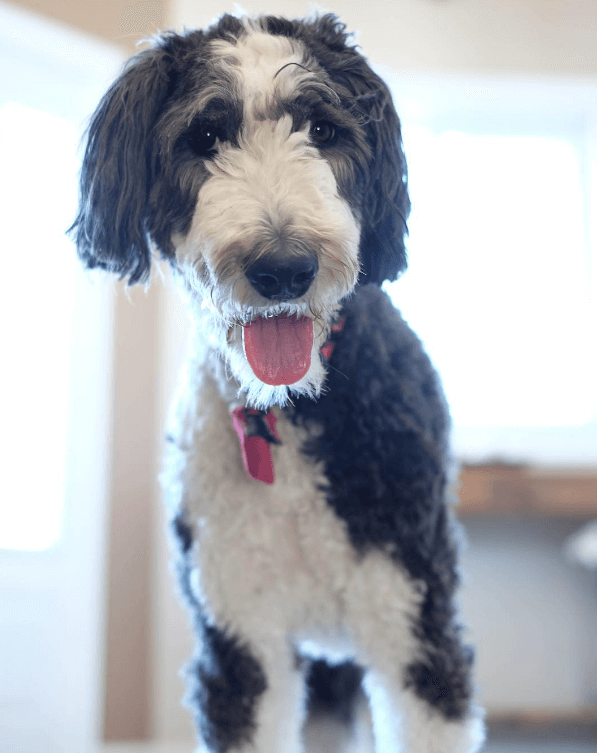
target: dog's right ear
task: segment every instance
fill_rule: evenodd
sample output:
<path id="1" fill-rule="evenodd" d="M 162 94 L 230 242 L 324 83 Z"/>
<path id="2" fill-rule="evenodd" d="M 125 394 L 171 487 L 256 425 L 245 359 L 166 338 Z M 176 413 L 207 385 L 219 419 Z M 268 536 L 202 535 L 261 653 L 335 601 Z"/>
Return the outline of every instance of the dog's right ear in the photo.
<path id="1" fill-rule="evenodd" d="M 172 86 L 172 55 L 165 44 L 158 47 L 140 52 L 128 62 L 123 72 L 103 98 L 92 118 L 87 133 L 87 141 L 80 179 L 80 201 L 77 217 L 68 232 L 76 241 L 79 257 L 89 269 L 98 267 L 128 278 L 129 285 L 147 279 L 152 261 L 147 230 L 147 211 L 148 199 L 156 168 L 156 160 L 150 142 L 153 126 Z"/>

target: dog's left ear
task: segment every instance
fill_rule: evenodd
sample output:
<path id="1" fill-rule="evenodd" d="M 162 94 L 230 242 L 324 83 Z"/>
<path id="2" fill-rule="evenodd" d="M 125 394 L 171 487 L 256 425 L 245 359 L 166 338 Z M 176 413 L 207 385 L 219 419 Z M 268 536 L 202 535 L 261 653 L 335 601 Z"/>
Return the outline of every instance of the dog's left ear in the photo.
<path id="1" fill-rule="evenodd" d="M 405 242 L 408 233 L 407 222 L 410 211 L 410 201 L 408 191 L 406 158 L 403 150 L 400 123 L 393 104 L 391 94 L 383 81 L 371 71 L 368 83 L 374 86 L 372 93 L 365 93 L 363 102 L 367 110 L 367 128 L 372 151 L 372 157 L 366 183 L 362 208 L 363 213 L 360 246 L 361 273 L 359 281 L 363 283 L 374 283 L 380 285 L 386 280 L 393 281 L 407 268 L 407 256 Z"/>
<path id="2" fill-rule="evenodd" d="M 121 75 L 102 99 L 89 125 L 80 182 L 80 202 L 77 216 L 69 231 L 76 242 L 79 256 L 88 268 L 98 267 L 128 278 L 129 284 L 145 280 L 150 270 L 151 256 L 147 225 L 147 207 L 156 159 L 149 146 L 152 129 L 171 88 L 172 42 L 164 37 L 157 47 L 139 53 L 129 61 Z"/>
<path id="3" fill-rule="evenodd" d="M 317 19 L 310 28 L 311 38 L 319 48 L 321 61 L 331 76 L 348 94 L 348 104 L 359 116 L 364 125 L 371 154 L 371 159 L 367 172 L 363 177 L 363 196 L 361 201 L 362 223 L 360 255 L 362 269 L 359 282 L 380 284 L 387 280 L 395 280 L 407 265 L 405 242 L 410 204 L 407 185 L 407 166 L 402 144 L 400 123 L 393 104 L 390 91 L 381 78 L 374 73 L 363 56 L 350 44 L 345 25 L 331 13 Z"/>

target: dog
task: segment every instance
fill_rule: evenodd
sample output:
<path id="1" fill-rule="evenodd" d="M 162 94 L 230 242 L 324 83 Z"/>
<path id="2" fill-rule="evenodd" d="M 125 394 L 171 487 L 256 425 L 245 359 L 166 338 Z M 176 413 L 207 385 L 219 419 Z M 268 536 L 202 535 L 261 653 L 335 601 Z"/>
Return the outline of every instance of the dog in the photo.
<path id="1" fill-rule="evenodd" d="M 80 208 L 71 230 L 84 265 L 113 272 L 133 284 L 147 281 L 155 254 L 168 261 L 194 318 L 192 343 L 168 440 L 166 477 L 179 580 L 199 640 L 196 654 L 187 668 L 189 697 L 203 745 L 213 753 L 301 753 L 305 717 L 328 711 L 350 727 L 362 688 L 369 701 L 376 753 L 475 753 L 484 739 L 482 713 L 474 701 L 471 649 L 463 643 L 453 599 L 458 583 L 456 530 L 450 507 L 449 417 L 438 378 L 421 345 L 380 287 L 406 268 L 405 238 L 410 207 L 400 125 L 389 90 L 353 44 L 344 24 L 330 14 L 298 22 L 277 17 L 239 18 L 227 14 L 206 31 L 160 33 L 149 48 L 134 56 L 100 103 L 90 123 L 82 169 Z"/>

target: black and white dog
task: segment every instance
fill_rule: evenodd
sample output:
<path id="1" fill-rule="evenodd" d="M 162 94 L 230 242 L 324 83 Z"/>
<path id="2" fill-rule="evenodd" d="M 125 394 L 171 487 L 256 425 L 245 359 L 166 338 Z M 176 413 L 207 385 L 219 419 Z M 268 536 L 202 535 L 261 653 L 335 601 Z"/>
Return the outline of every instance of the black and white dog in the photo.
<path id="1" fill-rule="evenodd" d="M 249 20 L 226 15 L 208 31 L 163 34 L 131 60 L 100 104 L 91 122 L 82 172 L 80 210 L 72 229 L 83 263 L 114 272 L 134 283 L 148 279 L 153 252 L 168 260 L 193 313 L 195 338 L 180 391 L 166 472 L 182 589 L 194 616 L 199 648 L 190 668 L 190 700 L 204 744 L 211 752 L 301 753 L 301 732 L 308 712 L 336 704 L 347 723 L 361 686 L 370 700 L 376 753 L 474 753 L 484 741 L 482 715 L 471 699 L 471 651 L 462 643 L 452 598 L 458 583 L 453 527 L 447 492 L 449 420 L 438 379 L 419 342 L 379 287 L 406 268 L 404 241 L 409 204 L 399 122 L 388 89 L 350 42 L 343 25 L 332 14 L 304 22 L 268 17 Z"/>

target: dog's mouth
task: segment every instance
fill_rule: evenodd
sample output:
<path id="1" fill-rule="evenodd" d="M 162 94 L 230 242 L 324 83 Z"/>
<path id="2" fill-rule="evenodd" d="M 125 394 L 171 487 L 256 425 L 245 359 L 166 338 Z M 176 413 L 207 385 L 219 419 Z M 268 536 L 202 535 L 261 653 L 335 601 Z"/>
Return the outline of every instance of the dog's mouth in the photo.
<path id="1" fill-rule="evenodd" d="M 311 356 L 314 339 L 313 320 L 307 316 L 282 313 L 274 316 L 256 318 L 243 326 L 243 346 L 246 358 L 255 376 L 264 383 L 272 386 L 291 385 L 299 381 L 307 374 L 311 365 Z"/>

